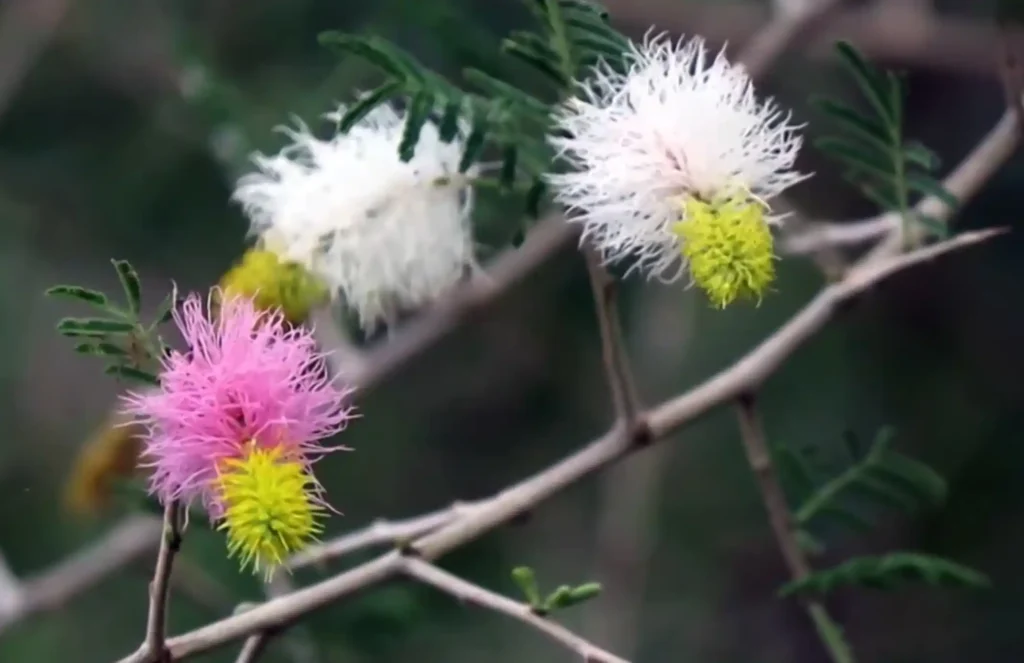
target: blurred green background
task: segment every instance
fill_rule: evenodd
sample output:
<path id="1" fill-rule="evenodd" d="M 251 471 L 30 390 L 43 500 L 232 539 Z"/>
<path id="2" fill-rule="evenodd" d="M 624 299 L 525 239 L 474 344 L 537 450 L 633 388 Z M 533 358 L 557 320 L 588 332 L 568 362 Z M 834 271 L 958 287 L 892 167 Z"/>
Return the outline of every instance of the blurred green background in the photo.
<path id="1" fill-rule="evenodd" d="M 152 309 L 173 280 L 182 288 L 207 288 L 244 250 L 246 222 L 228 198 L 253 149 L 277 150 L 284 139 L 270 130 L 296 114 L 309 122 L 377 79 L 361 62 L 340 62 L 315 39 L 324 29 L 371 31 L 387 36 L 448 75 L 467 65 L 525 80 L 495 53 L 500 37 L 527 19 L 515 0 L 135 0 L 5 0 L 0 6 L 0 470 L 0 549 L 19 577 L 41 571 L 108 529 L 120 516 L 84 520 L 65 511 L 60 494 L 74 455 L 114 402 L 119 387 L 51 330 L 57 319 L 78 310 L 41 294 L 58 281 L 116 289 L 110 257 L 128 258 L 139 268 Z M 913 549 L 951 557 L 991 575 L 991 591 L 841 592 L 829 603 L 864 662 L 1006 662 L 1024 657 L 1019 619 L 1024 609 L 1024 482 L 1024 352 L 1024 319 L 1019 299 L 1024 247 L 1014 234 L 901 275 L 871 292 L 798 352 L 764 388 L 765 423 L 772 442 L 834 456 L 848 430 L 869 440 L 883 424 L 896 427 L 896 448 L 931 464 L 951 482 L 946 507 L 911 517 L 883 514 L 868 535 L 834 534 L 825 564 L 867 552 Z M 510 568 L 530 563 L 544 586 L 595 580 L 606 584 L 606 596 L 564 614 L 565 623 L 632 660 L 759 663 L 825 661 L 800 608 L 773 595 L 786 576 L 744 458 L 732 413 L 723 409 L 657 447 L 543 505 L 524 522 L 503 529 L 445 558 L 442 565 L 492 589 L 513 595 Z M 317 471 L 344 516 L 331 519 L 330 534 L 487 495 L 563 456 L 608 426 L 608 408 L 585 269 L 577 251 L 567 249 L 493 306 L 359 400 L 363 416 L 343 437 L 357 451 L 332 457 Z M 872 18 L 870 3 L 851 3 L 834 23 L 869 55 L 909 72 L 908 135 L 937 149 L 949 169 L 1002 113 L 989 2 L 892 2 L 887 9 L 905 13 Z M 265 661 L 570 661 L 572 656 L 519 624 L 454 602 L 426 587 L 396 582 L 323 610 L 271 646 Z M 695 384 L 741 355 L 799 308 L 823 282 L 811 260 L 783 261 L 777 291 L 761 305 L 714 313 L 695 292 L 631 280 L 624 283 L 624 321 L 643 399 L 652 404 Z M 20 624 L 0 636 L 0 662 L 109 661 L 135 650 L 144 630 L 148 559 L 54 611 Z M 171 631 L 176 634 L 229 613 L 236 603 L 261 599 L 261 587 L 224 558 L 221 538 L 193 525 L 183 555 L 196 577 L 173 597 Z M 660 29 L 697 31 L 739 47 L 767 16 L 767 7 L 747 2 L 608 1 L 616 25 L 638 37 L 654 22 Z M 821 132 L 806 100 L 811 93 L 855 94 L 827 56 L 827 25 L 784 57 L 760 86 Z M 819 156 L 807 148 L 800 167 L 820 175 L 794 192 L 792 202 L 811 218 L 852 219 L 873 213 Z M 957 229 L 1018 223 L 1024 162 L 1015 158 L 957 219 Z M 512 221 L 486 203 L 479 212 L 482 231 Z M 194 660 L 232 661 L 237 645 Z M 298 584 L 323 576 L 319 571 L 296 575 Z"/>

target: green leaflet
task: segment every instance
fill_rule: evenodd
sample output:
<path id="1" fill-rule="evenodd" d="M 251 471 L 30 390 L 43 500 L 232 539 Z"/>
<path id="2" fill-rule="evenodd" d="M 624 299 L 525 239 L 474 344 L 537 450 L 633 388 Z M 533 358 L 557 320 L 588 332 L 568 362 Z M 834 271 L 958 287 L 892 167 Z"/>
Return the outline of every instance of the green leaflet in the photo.
<path id="1" fill-rule="evenodd" d="M 816 572 L 801 580 L 788 583 L 779 592 L 781 596 L 801 594 L 827 594 L 842 587 L 855 586 L 879 589 L 893 589 L 910 584 L 921 583 L 935 587 L 982 589 L 990 586 L 990 581 L 986 575 L 973 569 L 941 557 L 911 552 L 896 552 L 885 555 L 857 557 L 835 567 Z"/>
<path id="2" fill-rule="evenodd" d="M 906 140 L 903 129 L 905 89 L 900 75 L 873 67 L 850 43 L 839 41 L 835 49 L 844 68 L 854 81 L 868 109 L 867 113 L 843 101 L 820 97 L 812 99 L 812 104 L 832 121 L 839 134 L 819 139 L 814 143 L 844 168 L 845 178 L 861 190 L 865 196 L 884 210 L 899 214 L 904 222 L 921 225 L 930 236 L 945 237 L 949 229 L 937 219 L 923 217 L 914 210 L 911 198 L 913 194 L 935 197 L 954 210 L 958 203 L 934 174 L 941 164 L 936 154 L 918 141 Z"/>

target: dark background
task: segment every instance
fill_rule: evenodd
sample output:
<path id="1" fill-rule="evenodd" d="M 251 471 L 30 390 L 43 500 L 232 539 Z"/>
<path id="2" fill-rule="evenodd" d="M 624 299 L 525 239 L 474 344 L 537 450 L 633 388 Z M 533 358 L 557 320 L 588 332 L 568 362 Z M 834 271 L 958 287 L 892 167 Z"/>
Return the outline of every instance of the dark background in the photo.
<path id="1" fill-rule="evenodd" d="M 57 281 L 116 289 L 110 257 L 128 258 L 140 269 L 151 309 L 173 279 L 183 288 L 207 288 L 244 251 L 245 219 L 227 199 L 252 149 L 278 149 L 283 139 L 269 130 L 295 113 L 309 121 L 378 79 L 359 62 L 342 62 L 315 41 L 319 31 L 337 29 L 382 33 L 449 75 L 467 65 L 502 72 L 495 45 L 509 28 L 525 25 L 525 12 L 512 0 L 258 0 L 90 0 L 5 0 L 0 6 L 0 548 L 20 577 L 43 569 L 111 527 L 119 513 L 89 519 L 67 513 L 60 498 L 74 455 L 114 402 L 118 387 L 51 330 L 57 319 L 76 311 L 41 294 Z M 1019 621 L 1024 605 L 1024 489 L 1021 272 L 1021 241 L 1013 235 L 901 275 L 875 289 L 799 351 L 767 385 L 762 399 L 771 442 L 833 454 L 849 430 L 869 440 L 883 424 L 895 426 L 897 448 L 936 467 L 951 483 L 948 504 L 915 517 L 881 514 L 869 535 L 835 534 L 828 562 L 856 553 L 911 549 L 953 557 L 992 576 L 990 591 L 842 592 L 831 605 L 864 662 L 1008 662 L 1024 657 Z M 543 504 L 524 525 L 503 529 L 445 558 L 444 566 L 496 591 L 515 593 L 508 572 L 516 564 L 534 565 L 544 586 L 598 580 L 609 585 L 607 597 L 564 614 L 565 623 L 632 660 L 732 663 L 824 660 L 800 609 L 773 596 L 786 577 L 743 455 L 732 413 L 721 409 L 660 446 Z M 360 400 L 363 416 L 343 437 L 357 451 L 326 459 L 318 473 L 343 516 L 331 520 L 330 533 L 490 494 L 563 456 L 606 428 L 608 408 L 586 275 L 579 253 L 567 249 L 489 309 Z M 938 2 L 940 13 L 875 20 L 861 2 L 834 23 L 869 55 L 909 71 L 908 134 L 938 150 L 948 171 L 1003 112 L 987 2 Z M 572 656 L 519 624 L 460 604 L 427 588 L 395 583 L 321 611 L 265 655 L 270 661 L 569 661 Z M 800 307 L 823 282 L 812 261 L 784 260 L 776 292 L 761 305 L 713 312 L 696 292 L 630 280 L 624 284 L 623 319 L 643 398 L 652 404 L 692 386 L 744 353 Z M 135 649 L 144 631 L 146 586 L 152 562 L 146 560 L 56 611 L 20 624 L 0 638 L 0 661 L 110 661 Z M 237 602 L 260 599 L 259 584 L 226 561 L 220 537 L 194 525 L 183 552 L 200 588 L 174 593 L 171 632 L 181 632 L 229 613 Z M 652 23 L 740 45 L 768 15 L 764 7 L 746 2 L 609 1 L 616 25 L 637 37 Z M 760 85 L 820 134 L 820 119 L 807 106 L 810 93 L 854 94 L 826 52 L 831 33 L 823 28 L 806 44 L 796 44 Z M 874 212 L 809 148 L 799 165 L 820 175 L 795 189 L 792 200 L 808 216 L 851 220 Z M 1015 158 L 957 219 L 957 229 L 1017 224 L 1024 170 Z M 195 660 L 233 661 L 235 646 Z M 481 224 L 510 222 L 484 205 Z M 932 3 L 886 2 L 904 11 Z"/>

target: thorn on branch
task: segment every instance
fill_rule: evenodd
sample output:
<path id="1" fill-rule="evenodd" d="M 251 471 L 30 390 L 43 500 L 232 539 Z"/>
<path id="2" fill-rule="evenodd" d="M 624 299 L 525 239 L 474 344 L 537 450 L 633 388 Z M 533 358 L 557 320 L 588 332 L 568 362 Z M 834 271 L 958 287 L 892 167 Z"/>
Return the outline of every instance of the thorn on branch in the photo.
<path id="1" fill-rule="evenodd" d="M 630 423 L 630 428 L 627 434 L 629 442 L 631 448 L 637 450 L 650 446 L 655 440 L 654 434 L 645 416 L 639 415 Z"/>
<path id="2" fill-rule="evenodd" d="M 396 539 L 395 542 L 396 549 L 402 557 L 415 558 L 419 558 L 423 556 L 412 539 Z"/>

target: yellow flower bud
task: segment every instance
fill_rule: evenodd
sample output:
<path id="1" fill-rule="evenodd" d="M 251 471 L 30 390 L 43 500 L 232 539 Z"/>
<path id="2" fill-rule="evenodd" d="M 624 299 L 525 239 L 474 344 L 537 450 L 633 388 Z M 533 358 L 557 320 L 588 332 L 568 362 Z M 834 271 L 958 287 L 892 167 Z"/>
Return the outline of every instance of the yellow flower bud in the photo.
<path id="1" fill-rule="evenodd" d="M 79 515 L 98 515 L 109 505 L 114 492 L 114 486 L 117 480 L 131 477 L 135 472 L 141 448 L 139 437 L 140 427 L 131 423 L 123 416 L 113 413 L 106 420 L 83 445 L 73 465 L 66 485 L 64 497 L 65 505 L 70 511 Z"/>
<path id="2" fill-rule="evenodd" d="M 242 296 L 252 299 L 257 308 L 263 310 L 281 309 L 287 320 L 293 324 L 300 324 L 306 321 L 312 309 L 328 300 L 329 292 L 322 282 L 297 263 L 282 261 L 274 251 L 261 248 L 252 248 L 247 251 L 239 262 L 222 277 L 220 284 L 225 296 Z"/>
<path id="3" fill-rule="evenodd" d="M 773 240 L 770 228 L 765 219 L 765 206 L 759 201 L 745 196 L 736 195 L 709 203 L 693 198 L 687 198 L 683 204 L 683 220 L 673 224 L 673 230 L 681 240 L 681 251 L 688 264 L 692 279 L 707 295 L 715 307 L 723 308 L 739 298 L 755 299 L 759 302 L 775 276 Z"/>

